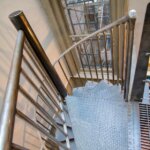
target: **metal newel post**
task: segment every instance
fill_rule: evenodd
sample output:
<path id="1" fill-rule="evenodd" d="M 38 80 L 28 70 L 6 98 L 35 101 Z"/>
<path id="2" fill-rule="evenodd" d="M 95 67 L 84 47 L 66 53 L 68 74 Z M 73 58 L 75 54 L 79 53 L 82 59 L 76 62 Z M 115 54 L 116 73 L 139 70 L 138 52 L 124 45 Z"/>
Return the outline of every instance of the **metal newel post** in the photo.
<path id="1" fill-rule="evenodd" d="M 22 56 L 23 52 L 24 38 L 24 33 L 21 29 L 20 31 L 19 29 L 18 34 L 15 48 L 12 62 L 7 85 L 5 94 L 1 117 L 0 124 L 0 150 L 10 150 L 11 148 L 11 146 L 13 131 L 15 117 L 16 103 L 17 103 L 18 87 L 20 76 L 20 71 Z"/>

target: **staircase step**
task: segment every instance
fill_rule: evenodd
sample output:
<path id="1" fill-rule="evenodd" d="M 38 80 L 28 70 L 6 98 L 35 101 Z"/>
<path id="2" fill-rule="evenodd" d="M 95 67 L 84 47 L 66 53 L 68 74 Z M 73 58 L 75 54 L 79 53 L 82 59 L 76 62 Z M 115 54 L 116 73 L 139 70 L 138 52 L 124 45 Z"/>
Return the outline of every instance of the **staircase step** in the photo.
<path id="1" fill-rule="evenodd" d="M 72 130 L 72 126 L 70 118 L 68 111 L 68 108 L 66 102 L 63 104 L 64 113 L 63 111 L 65 117 L 67 129 L 67 132 L 69 137 L 69 141 L 71 148 L 71 150 L 77 150 L 76 145 L 74 139 L 74 135 Z M 56 132 L 56 136 L 57 140 L 64 144 L 66 147 L 66 138 L 61 132 L 57 130 Z M 63 130 L 63 125 L 61 121 L 60 120 L 56 118 L 56 122 Z M 62 149 L 63 150 L 61 147 L 60 150 Z"/>
<path id="2" fill-rule="evenodd" d="M 116 100 L 107 99 L 103 99 L 99 100 L 98 98 L 93 99 L 89 99 L 89 100 L 86 98 L 81 97 L 79 100 L 79 97 L 71 96 L 67 98 L 67 101 L 69 113 L 72 112 L 70 115 L 71 115 L 71 123 L 72 121 L 72 117 L 74 116 L 78 116 L 79 118 L 83 116 L 83 117 L 87 118 L 90 117 L 92 118 L 94 116 L 95 118 L 100 116 L 96 116 L 100 114 L 101 114 L 101 110 L 97 110 L 98 108 L 97 106 L 101 105 L 103 107 L 102 105 L 107 105 L 118 108 L 119 107 L 125 107 L 125 108 L 127 107 L 127 103 L 122 100 L 118 98 L 118 100 L 116 97 Z M 89 112 L 93 112 L 91 113 L 85 112 L 88 108 Z M 81 108 L 82 106 L 82 110 Z M 90 115 L 94 115 L 92 116 Z M 109 110 L 109 107 L 108 108 Z"/>

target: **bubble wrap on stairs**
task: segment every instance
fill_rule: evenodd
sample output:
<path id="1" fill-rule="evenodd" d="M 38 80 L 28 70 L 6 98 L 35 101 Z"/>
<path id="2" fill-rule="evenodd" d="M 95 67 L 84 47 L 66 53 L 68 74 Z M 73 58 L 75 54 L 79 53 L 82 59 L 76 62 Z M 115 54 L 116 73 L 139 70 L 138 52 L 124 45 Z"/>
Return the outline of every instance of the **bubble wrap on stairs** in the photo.
<path id="1" fill-rule="evenodd" d="M 120 93 L 119 88 L 118 86 L 113 86 L 103 81 L 98 84 L 95 84 L 92 88 L 86 85 L 86 87 L 82 89 L 81 87 L 79 91 L 77 88 L 74 92 L 74 96 L 68 96 L 66 101 L 67 103 L 69 112 L 71 119 L 73 130 L 77 147 L 78 150 L 127 150 L 128 148 L 128 131 L 127 124 L 128 126 L 128 121 L 127 114 L 128 116 L 127 108 L 127 104 L 123 101 L 123 97 Z"/>

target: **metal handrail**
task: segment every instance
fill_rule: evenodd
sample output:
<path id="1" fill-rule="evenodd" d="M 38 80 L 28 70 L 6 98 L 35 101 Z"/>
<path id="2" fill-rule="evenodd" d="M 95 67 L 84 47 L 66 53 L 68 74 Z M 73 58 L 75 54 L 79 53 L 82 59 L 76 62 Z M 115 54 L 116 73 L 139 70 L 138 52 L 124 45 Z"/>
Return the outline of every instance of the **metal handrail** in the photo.
<path id="1" fill-rule="evenodd" d="M 66 126 L 62 104 L 64 99 L 63 99 L 66 95 L 66 90 L 54 68 L 49 61 L 37 38 L 22 11 L 18 11 L 13 13 L 9 16 L 11 20 L 17 29 L 18 30 L 18 34 L 15 48 L 10 72 L 6 90 L 4 98 L 4 102 L 1 116 L 0 125 L 0 149 L 4 150 L 8 150 L 13 147 L 24 148 L 20 145 L 16 145 L 15 143 L 12 143 L 14 134 L 15 124 L 16 123 L 15 118 L 18 117 L 26 122 L 32 126 L 45 136 L 45 140 L 48 140 L 55 144 L 58 147 L 60 147 L 65 150 L 69 150 L 70 146 L 69 139 Z M 49 126 L 52 126 L 54 128 L 64 136 L 66 141 L 66 145 L 62 144 L 61 142 L 56 139 L 55 134 L 52 135 L 51 132 L 47 131 L 44 124 L 33 119 L 17 107 L 17 103 L 19 99 L 19 93 L 28 101 L 35 110 L 35 112 L 39 112 L 41 114 L 41 118 L 46 120 L 49 122 Z M 43 105 L 36 101 L 36 98 L 31 97 L 31 93 L 26 90 L 21 83 L 22 81 L 22 76 L 30 85 L 37 93 L 44 105 Z M 59 119 L 64 127 L 62 128 L 60 127 L 55 119 Z M 32 79 L 33 75 L 36 82 Z M 40 90 L 37 84 L 40 84 Z M 56 78 L 57 80 L 53 79 Z M 42 81 L 45 80 L 46 82 Z M 31 75 L 28 74 L 31 73 Z"/>
<path id="2" fill-rule="evenodd" d="M 131 65 L 132 53 L 133 43 L 134 29 L 136 17 L 136 15 L 135 11 L 131 11 L 130 10 L 129 15 L 125 16 L 98 30 L 92 33 L 85 36 L 80 40 L 64 51 L 59 57 L 53 64 L 57 71 L 57 67 L 59 66 L 63 73 L 66 80 L 67 81 L 70 88 L 71 90 L 74 86 L 74 83 L 72 83 L 71 79 L 78 77 L 80 80 L 85 79 L 85 80 L 89 79 L 93 80 L 98 79 L 96 80 L 103 79 L 112 80 L 115 84 L 117 80 L 117 84 L 121 83 L 121 87 L 124 91 L 124 95 L 125 99 L 128 99 L 128 95 L 130 80 Z M 76 71 L 77 75 L 74 75 L 73 70 L 69 68 L 73 68 L 67 63 L 70 58 Z M 109 49 L 107 46 L 107 38 L 106 38 L 108 34 L 109 34 L 111 42 L 111 46 Z M 97 49 L 95 47 L 95 51 L 96 50 L 99 49 L 96 57 L 94 51 L 94 45 L 97 40 Z M 101 36 L 103 39 L 103 46 L 104 44 L 103 51 L 100 46 L 100 42 Z M 109 57 L 106 50 L 110 50 L 110 59 Z M 81 51 L 85 54 L 85 59 L 82 55 Z M 106 65 L 102 65 L 102 62 L 105 62 Z M 85 65 L 84 63 L 85 60 L 88 63 Z M 87 49 L 90 49 L 90 52 L 87 52 Z M 104 72 L 106 72 L 106 76 L 105 78 Z M 87 67 L 89 71 L 87 73 Z M 112 65 L 109 64 L 110 61 Z M 61 64 L 66 64 L 66 66 Z M 86 70 L 85 67 L 86 65 L 87 66 Z M 110 70 L 111 68 L 111 72 L 110 74 Z M 80 39 L 80 37 L 77 38 Z M 87 47 L 89 46 L 90 48 Z M 104 52 L 103 54 L 101 53 Z M 93 71 L 94 68 L 94 73 Z"/>

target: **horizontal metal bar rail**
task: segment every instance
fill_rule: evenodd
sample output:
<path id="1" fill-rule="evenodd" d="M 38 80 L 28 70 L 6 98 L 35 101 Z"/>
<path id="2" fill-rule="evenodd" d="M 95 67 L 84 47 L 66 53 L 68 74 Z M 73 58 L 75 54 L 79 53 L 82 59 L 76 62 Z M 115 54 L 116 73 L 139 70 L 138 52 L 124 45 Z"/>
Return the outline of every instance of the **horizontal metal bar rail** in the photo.
<path id="1" fill-rule="evenodd" d="M 66 91 L 57 73 L 53 67 L 50 63 L 46 55 L 34 33 L 25 16 L 22 11 L 18 11 L 13 13 L 9 16 L 11 20 L 17 29 L 18 30 L 18 34 L 15 48 L 10 72 L 6 90 L 4 99 L 4 103 L 1 116 L 0 125 L 0 150 L 19 149 L 30 149 L 24 146 L 17 143 L 13 143 L 13 140 L 16 136 L 14 131 L 17 130 L 17 135 L 19 132 L 23 132 L 23 130 L 19 130 L 17 120 L 23 121 L 24 123 L 29 125 L 33 128 L 40 134 L 42 141 L 56 146 L 56 148 L 60 148 L 65 150 L 69 150 L 70 148 L 69 140 L 64 115 L 64 111 L 62 105 L 64 98 L 66 95 Z M 66 144 L 62 144 L 55 136 L 56 130 L 62 134 L 66 140 Z M 63 126 L 61 127 L 57 124 L 56 120 L 59 120 Z M 28 107 L 30 108 L 30 112 L 27 111 Z M 29 114 L 33 112 L 33 114 Z"/>
<path id="2" fill-rule="evenodd" d="M 136 20 L 135 16 L 129 17 L 131 16 L 124 16 L 116 21 L 84 37 L 75 37 L 80 39 L 75 43 L 63 53 L 60 56 L 53 64 L 56 70 L 62 70 L 62 73 L 66 79 L 71 90 L 74 84 L 71 81 L 71 79 L 78 78 L 82 81 L 82 79 L 87 80 L 97 80 L 106 79 L 111 81 L 114 83 L 121 84 L 122 90 L 124 90 L 124 95 L 125 99 L 128 99 L 128 94 L 129 88 L 131 64 L 132 54 L 133 40 L 135 20 Z M 69 59 L 73 60 L 73 64 L 68 64 Z M 72 66 L 78 66 L 75 67 L 76 71 L 74 71 Z M 63 76 L 60 76 L 62 80 Z M 73 53 L 73 58 L 72 56 Z"/>

